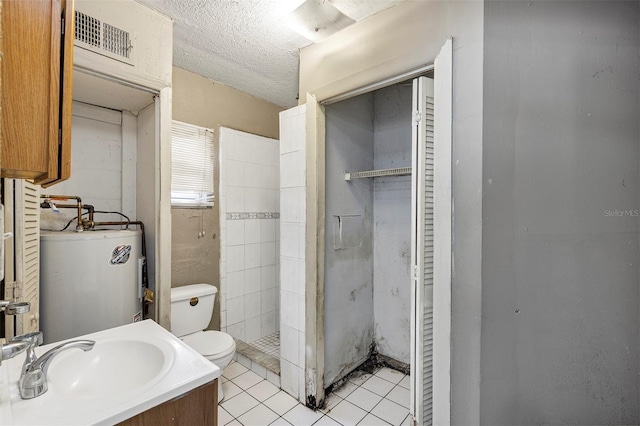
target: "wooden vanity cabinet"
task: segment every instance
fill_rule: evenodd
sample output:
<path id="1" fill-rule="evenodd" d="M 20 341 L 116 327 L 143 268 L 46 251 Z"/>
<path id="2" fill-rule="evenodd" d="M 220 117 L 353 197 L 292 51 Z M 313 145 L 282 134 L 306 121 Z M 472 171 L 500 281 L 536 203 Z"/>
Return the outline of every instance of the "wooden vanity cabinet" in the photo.
<path id="1" fill-rule="evenodd" d="M 161 404 L 133 417 L 126 420 L 118 424 L 122 426 L 174 425 L 183 425 L 187 426 L 198 425 L 206 425 L 217 426 L 218 398 L 218 378 L 214 381 L 199 387 L 179 397 Z"/>
<path id="2" fill-rule="evenodd" d="M 47 186 L 70 177 L 72 81 L 74 29 L 73 0 L 2 0 L 2 92 L 0 96 L 1 112 L 1 177 L 31 179 L 36 183 Z"/>

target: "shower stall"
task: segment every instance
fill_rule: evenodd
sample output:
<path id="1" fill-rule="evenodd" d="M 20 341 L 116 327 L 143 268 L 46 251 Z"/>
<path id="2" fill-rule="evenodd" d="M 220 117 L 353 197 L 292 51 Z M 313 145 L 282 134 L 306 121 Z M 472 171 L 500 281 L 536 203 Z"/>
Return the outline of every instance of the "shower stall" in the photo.
<path id="1" fill-rule="evenodd" d="M 279 144 L 277 140 L 220 127 L 220 204 L 221 244 L 221 330 L 230 334 L 236 341 L 238 354 L 253 360 L 275 374 L 280 373 L 279 301 Z"/>

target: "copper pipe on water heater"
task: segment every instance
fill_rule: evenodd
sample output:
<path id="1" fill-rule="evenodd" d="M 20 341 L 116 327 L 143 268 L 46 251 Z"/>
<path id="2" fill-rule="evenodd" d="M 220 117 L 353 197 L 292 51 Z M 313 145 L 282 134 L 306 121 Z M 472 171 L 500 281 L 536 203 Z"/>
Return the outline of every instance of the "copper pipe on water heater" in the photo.
<path id="1" fill-rule="evenodd" d="M 55 204 L 55 208 L 70 208 L 77 209 L 77 215 L 76 222 L 77 220 L 76 231 L 79 232 L 91 228 L 94 220 L 94 213 L 95 209 L 94 206 L 87 204 L 83 204 L 81 199 L 79 196 L 61 195 L 56 195 L 42 194 L 40 197 L 44 199 L 53 205 L 52 200 L 76 200 L 76 205 L 66 204 Z M 89 216 L 88 220 L 82 220 L 82 209 L 87 210 Z"/>
<path id="2" fill-rule="evenodd" d="M 77 213 L 78 223 L 77 228 L 81 227 L 82 207 L 82 202 L 80 196 L 57 195 L 41 194 L 40 198 L 44 198 L 46 200 L 76 200 L 77 204 L 75 205 L 56 205 L 57 208 L 77 208 Z"/>

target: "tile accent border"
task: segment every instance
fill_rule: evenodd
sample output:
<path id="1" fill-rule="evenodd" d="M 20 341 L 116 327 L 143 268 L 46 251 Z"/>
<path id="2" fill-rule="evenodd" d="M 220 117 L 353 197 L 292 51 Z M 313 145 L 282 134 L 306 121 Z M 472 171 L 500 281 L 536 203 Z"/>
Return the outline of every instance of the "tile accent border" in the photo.
<path id="1" fill-rule="evenodd" d="M 226 220 L 239 220 L 260 219 L 280 219 L 280 212 L 227 212 L 226 215 Z"/>

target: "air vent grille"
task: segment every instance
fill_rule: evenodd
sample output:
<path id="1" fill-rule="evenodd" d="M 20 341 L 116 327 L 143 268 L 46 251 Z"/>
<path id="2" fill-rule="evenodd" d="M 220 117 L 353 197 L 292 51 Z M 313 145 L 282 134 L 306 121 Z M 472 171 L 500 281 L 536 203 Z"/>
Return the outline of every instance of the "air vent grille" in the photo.
<path id="1" fill-rule="evenodd" d="M 78 45 L 109 57 L 128 63 L 132 63 L 131 52 L 132 46 L 130 33 L 114 26 L 106 23 L 96 18 L 76 10 L 75 13 L 76 24 L 75 29 L 75 40 Z"/>
<path id="2" fill-rule="evenodd" d="M 74 12 L 76 17 L 75 30 L 75 39 L 82 42 L 95 47 L 100 47 L 101 29 L 101 23 L 99 20 L 78 11 Z"/>
<path id="3" fill-rule="evenodd" d="M 129 58 L 130 46 L 129 33 L 106 23 L 104 23 L 103 43 L 102 47 L 106 50 L 122 57 Z"/>

